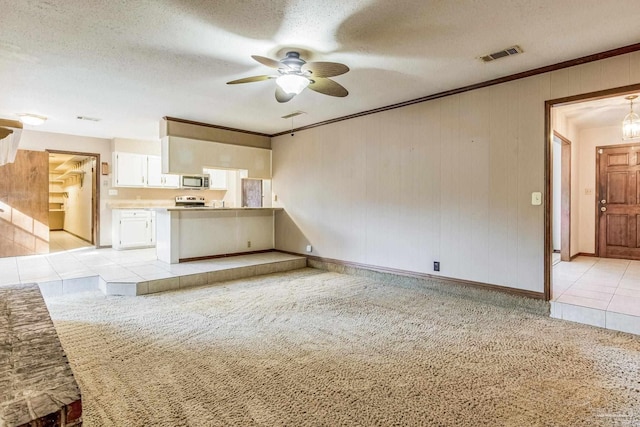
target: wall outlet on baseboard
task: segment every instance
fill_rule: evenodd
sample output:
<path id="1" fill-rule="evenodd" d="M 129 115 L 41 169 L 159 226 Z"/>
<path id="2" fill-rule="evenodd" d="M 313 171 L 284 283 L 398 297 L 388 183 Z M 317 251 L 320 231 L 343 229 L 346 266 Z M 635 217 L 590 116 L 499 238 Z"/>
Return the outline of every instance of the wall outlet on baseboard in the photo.
<path id="1" fill-rule="evenodd" d="M 311 245 L 307 245 L 306 247 L 306 251 L 307 253 L 311 253 L 312 251 L 312 247 Z"/>
<path id="2" fill-rule="evenodd" d="M 436 261 L 434 261 L 433 266 L 433 270 L 437 272 L 441 271 L 440 270 L 440 262 Z"/>

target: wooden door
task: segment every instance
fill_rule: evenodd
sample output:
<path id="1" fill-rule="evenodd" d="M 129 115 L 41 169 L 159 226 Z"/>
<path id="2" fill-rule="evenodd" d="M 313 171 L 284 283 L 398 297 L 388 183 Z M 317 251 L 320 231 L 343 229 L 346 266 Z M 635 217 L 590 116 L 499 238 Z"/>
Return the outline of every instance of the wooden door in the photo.
<path id="1" fill-rule="evenodd" d="M 597 198 L 596 202 L 598 219 L 598 257 L 619 258 L 640 260 L 640 152 L 640 145 L 623 145 L 625 146 L 602 147 L 597 149 Z"/>

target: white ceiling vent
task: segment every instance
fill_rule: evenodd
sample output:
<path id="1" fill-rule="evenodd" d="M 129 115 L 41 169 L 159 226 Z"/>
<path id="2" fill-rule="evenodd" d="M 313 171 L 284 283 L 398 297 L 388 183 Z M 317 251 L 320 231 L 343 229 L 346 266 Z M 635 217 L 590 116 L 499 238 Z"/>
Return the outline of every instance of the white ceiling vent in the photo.
<path id="1" fill-rule="evenodd" d="M 500 51 L 479 57 L 483 62 L 490 62 L 502 58 L 518 54 L 523 52 L 522 48 L 516 45 L 511 47 L 504 49 Z"/>
<path id="2" fill-rule="evenodd" d="M 306 112 L 302 111 L 298 111 L 291 113 L 287 115 L 281 117 L 284 119 L 292 118 L 299 115 L 306 114 Z"/>
<path id="3" fill-rule="evenodd" d="M 86 121 L 90 121 L 97 122 L 101 120 L 100 118 L 97 118 L 85 116 L 77 116 L 78 121 L 79 120 Z"/>

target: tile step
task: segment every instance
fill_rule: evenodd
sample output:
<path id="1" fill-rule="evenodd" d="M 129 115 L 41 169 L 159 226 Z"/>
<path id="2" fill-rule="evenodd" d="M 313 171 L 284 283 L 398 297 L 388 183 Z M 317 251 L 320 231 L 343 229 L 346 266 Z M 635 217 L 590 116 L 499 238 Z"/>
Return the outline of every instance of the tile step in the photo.
<path id="1" fill-rule="evenodd" d="M 627 314 L 576 305 L 555 301 L 551 301 L 551 317 L 554 318 L 581 323 L 612 330 L 630 333 L 640 335 L 640 316 L 636 316 Z"/>
<path id="2" fill-rule="evenodd" d="M 194 287 L 210 285 L 229 280 L 244 279 L 244 278 L 299 269 L 307 267 L 307 258 L 302 258 L 244 266 L 184 275 L 140 282 L 111 280 L 107 282 L 100 277 L 94 289 L 86 290 L 100 290 L 106 295 L 138 296 Z"/>

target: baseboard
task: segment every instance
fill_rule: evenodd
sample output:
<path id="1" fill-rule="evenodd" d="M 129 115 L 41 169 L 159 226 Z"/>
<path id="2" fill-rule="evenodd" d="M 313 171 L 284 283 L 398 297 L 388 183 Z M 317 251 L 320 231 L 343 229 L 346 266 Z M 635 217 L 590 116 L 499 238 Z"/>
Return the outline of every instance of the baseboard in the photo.
<path id="1" fill-rule="evenodd" d="M 277 251 L 274 249 L 268 249 L 264 250 L 252 251 L 225 254 L 206 256 L 200 257 L 182 258 L 178 259 L 179 263 L 197 261 L 212 259 L 222 258 L 236 256 L 256 254 L 272 252 Z M 281 252 L 283 251 L 278 251 Z"/>
<path id="2" fill-rule="evenodd" d="M 58 231 L 63 231 L 67 233 L 72 235 L 73 236 L 90 244 L 94 244 L 92 242 L 86 239 L 85 238 L 74 233 L 64 229 L 62 229 Z"/>
<path id="3" fill-rule="evenodd" d="M 544 300 L 544 292 L 539 292 L 531 291 L 484 283 L 429 274 L 378 266 L 364 264 L 314 256 L 306 254 L 280 250 L 277 251 L 293 255 L 308 257 L 308 265 L 313 267 L 313 262 L 322 263 L 327 263 L 346 268 L 368 271 L 426 280 L 432 280 L 447 283 L 460 285 L 478 289 L 496 291 L 510 295 L 535 299 Z"/>
<path id="4" fill-rule="evenodd" d="M 572 256 L 571 257 L 570 259 L 572 260 L 576 258 L 577 257 L 581 256 L 588 257 L 596 257 L 596 254 L 594 253 L 589 253 L 579 252 Z"/>

